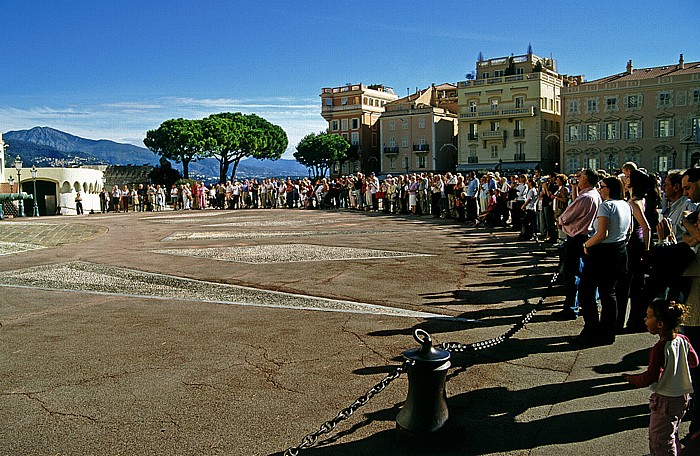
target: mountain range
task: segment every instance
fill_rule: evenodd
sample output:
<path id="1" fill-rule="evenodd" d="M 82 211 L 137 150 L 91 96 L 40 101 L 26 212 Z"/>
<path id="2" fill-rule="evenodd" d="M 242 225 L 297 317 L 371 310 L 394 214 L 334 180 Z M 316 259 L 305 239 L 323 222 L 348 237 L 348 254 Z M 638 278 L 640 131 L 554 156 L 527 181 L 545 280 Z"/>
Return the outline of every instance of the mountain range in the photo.
<path id="1" fill-rule="evenodd" d="M 157 165 L 160 157 L 147 148 L 106 140 L 92 140 L 79 137 L 48 127 L 35 127 L 28 130 L 9 131 L 1 135 L 9 147 L 6 153 L 7 166 L 12 166 L 14 156 L 19 155 L 26 166 L 36 165 L 40 167 L 69 167 L 81 165 L 109 164 L 116 165 Z M 236 175 L 237 178 L 258 177 L 305 176 L 308 169 L 294 160 L 260 160 L 249 158 L 240 162 Z M 198 178 L 219 177 L 219 161 L 209 158 L 190 163 L 190 176 Z M 172 165 L 181 170 L 178 164 Z"/>

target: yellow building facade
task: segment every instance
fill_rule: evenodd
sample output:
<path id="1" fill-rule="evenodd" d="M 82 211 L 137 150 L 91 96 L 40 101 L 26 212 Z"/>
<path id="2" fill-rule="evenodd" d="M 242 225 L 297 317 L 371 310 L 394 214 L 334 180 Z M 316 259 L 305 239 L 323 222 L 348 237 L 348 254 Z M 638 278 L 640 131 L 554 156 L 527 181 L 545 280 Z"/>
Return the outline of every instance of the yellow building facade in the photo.
<path id="1" fill-rule="evenodd" d="M 379 173 L 381 166 L 379 119 L 380 115 L 384 112 L 386 104 L 399 98 L 390 87 L 379 85 L 348 84 L 340 87 L 323 88 L 320 96 L 322 105 L 321 115 L 328 123 L 328 132 L 342 136 L 350 143 L 349 160 L 339 164 L 332 170 L 332 174 L 336 175 L 340 174 L 345 175 L 360 171 L 366 174 L 373 172 Z"/>
<path id="2" fill-rule="evenodd" d="M 387 104 L 380 117 L 381 159 L 381 170 L 384 174 L 415 172 L 441 172 L 454 171 L 457 157 L 456 141 L 458 129 L 457 85 L 446 83 L 425 89 Z"/>
<path id="3" fill-rule="evenodd" d="M 681 54 L 678 63 L 658 67 L 634 69 L 630 59 L 624 72 L 576 85 L 567 87 L 562 90 L 563 117 L 562 122 L 562 170 L 570 174 L 583 167 L 617 172 L 626 161 L 631 161 L 651 172 L 660 173 L 694 166 L 700 162 L 700 145 L 697 141 L 695 126 L 700 115 L 700 62 L 685 63 Z"/>
<path id="4" fill-rule="evenodd" d="M 554 60 L 542 58 L 530 53 L 523 55 L 479 60 L 476 64 L 475 78 L 458 83 L 459 129 L 458 158 L 457 171 L 480 170 L 524 171 L 539 168 L 547 172 L 558 168 L 560 159 L 561 91 L 563 87 L 581 82 L 581 77 L 571 77 L 558 74 Z"/>

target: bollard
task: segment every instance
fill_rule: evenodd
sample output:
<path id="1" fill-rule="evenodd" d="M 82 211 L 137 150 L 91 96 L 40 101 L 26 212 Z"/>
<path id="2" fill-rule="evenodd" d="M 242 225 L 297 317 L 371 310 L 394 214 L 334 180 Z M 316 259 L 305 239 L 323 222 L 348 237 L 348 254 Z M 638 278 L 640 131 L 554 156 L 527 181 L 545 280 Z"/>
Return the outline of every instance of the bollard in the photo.
<path id="1" fill-rule="evenodd" d="M 399 430 L 413 436 L 421 436 L 436 432 L 441 429 L 449 417 L 445 389 L 446 374 L 450 366 L 450 353 L 445 350 L 433 347 L 430 335 L 422 329 L 415 329 L 414 336 L 417 342 L 421 344 L 420 348 L 408 350 L 403 355 L 406 359 L 414 360 L 414 364 L 408 368 L 408 379 L 409 385 L 407 400 L 396 418 L 397 426 Z"/>

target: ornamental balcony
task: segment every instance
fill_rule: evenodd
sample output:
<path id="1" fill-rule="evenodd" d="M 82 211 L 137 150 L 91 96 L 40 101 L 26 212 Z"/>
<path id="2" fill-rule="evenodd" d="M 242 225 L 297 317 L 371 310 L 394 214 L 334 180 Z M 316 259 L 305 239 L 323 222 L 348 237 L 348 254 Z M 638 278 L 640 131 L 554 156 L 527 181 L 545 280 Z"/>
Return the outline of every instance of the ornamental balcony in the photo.
<path id="1" fill-rule="evenodd" d="M 396 154 L 400 153 L 399 152 L 399 147 L 395 146 L 393 147 L 384 147 L 383 149 L 383 153 L 387 155 Z"/>
<path id="2" fill-rule="evenodd" d="M 414 144 L 413 147 L 413 151 L 418 152 L 428 152 L 429 150 L 429 144 Z"/>
<path id="3" fill-rule="evenodd" d="M 480 134 L 482 139 L 497 139 L 504 138 L 508 135 L 506 135 L 506 130 L 502 130 L 497 131 L 489 131 L 481 132 Z"/>
<path id="4" fill-rule="evenodd" d="M 525 130 L 523 129 L 516 129 L 514 130 L 513 131 L 513 136 L 516 137 L 520 137 L 520 138 L 525 136 Z"/>

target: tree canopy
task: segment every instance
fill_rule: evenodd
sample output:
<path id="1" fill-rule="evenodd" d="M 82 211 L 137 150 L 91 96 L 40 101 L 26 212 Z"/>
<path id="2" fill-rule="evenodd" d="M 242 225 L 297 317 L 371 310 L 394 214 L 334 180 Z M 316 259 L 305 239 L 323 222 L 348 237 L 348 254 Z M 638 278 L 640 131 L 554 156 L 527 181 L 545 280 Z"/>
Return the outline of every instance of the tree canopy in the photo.
<path id="1" fill-rule="evenodd" d="M 288 145 L 288 138 L 283 129 L 254 114 L 247 115 L 239 113 L 222 113 L 209 116 L 202 120 L 203 145 L 204 155 L 217 159 L 220 164 L 220 181 L 225 182 L 229 167 L 233 165 L 232 177 L 234 176 L 240 160 L 246 157 L 277 160 L 281 157 Z"/>
<path id="2" fill-rule="evenodd" d="M 164 121 L 156 130 L 149 130 L 143 143 L 151 150 L 162 157 L 182 164 L 184 178 L 188 178 L 189 168 L 189 163 L 198 159 L 202 153 L 201 144 L 202 138 L 201 121 L 178 118 Z"/>
<path id="3" fill-rule="evenodd" d="M 325 176 L 327 172 L 335 162 L 342 162 L 347 159 L 350 146 L 347 140 L 338 135 L 325 132 L 321 132 L 317 134 L 311 133 L 304 137 L 296 147 L 296 152 L 293 154 L 297 161 L 313 171 L 315 177 Z"/>
<path id="4" fill-rule="evenodd" d="M 280 158 L 288 146 L 288 138 L 283 129 L 254 114 L 243 114 L 238 112 L 214 114 L 200 120 L 172 119 L 163 122 L 158 129 L 148 131 L 143 144 L 160 156 L 183 164 L 183 177 L 188 178 L 188 166 L 191 161 L 207 157 L 215 158 L 220 164 L 220 182 L 225 182 L 230 165 L 233 165 L 232 178 L 234 176 L 240 160 L 247 157 L 276 160 Z"/>

